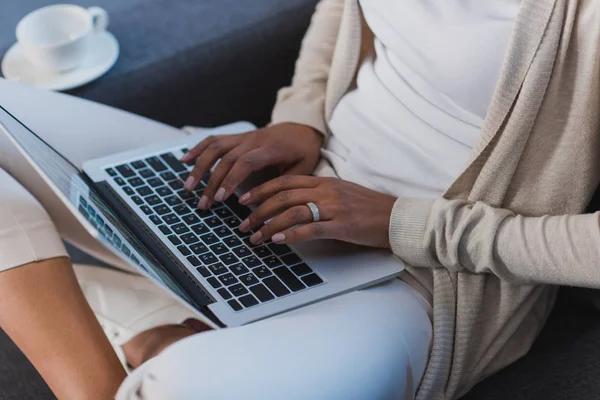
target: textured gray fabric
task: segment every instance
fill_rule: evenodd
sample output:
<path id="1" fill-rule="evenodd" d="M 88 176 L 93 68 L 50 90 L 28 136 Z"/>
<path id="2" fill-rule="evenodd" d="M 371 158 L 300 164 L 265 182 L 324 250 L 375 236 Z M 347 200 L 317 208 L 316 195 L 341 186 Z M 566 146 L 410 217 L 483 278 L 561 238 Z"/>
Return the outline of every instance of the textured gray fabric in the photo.
<path id="1" fill-rule="evenodd" d="M 190 125 L 213 126 L 239 119 L 249 120 L 259 125 L 266 123 L 275 99 L 276 90 L 289 82 L 301 40 L 317 0 L 201 0 L 83 0 L 76 2 L 82 5 L 98 5 L 106 8 L 111 16 L 110 29 L 120 41 L 121 56 L 114 68 L 99 80 L 70 93 L 156 119 L 175 126 Z M 42 5 L 51 4 L 51 0 L 3 1 L 0 22 L 0 55 L 14 42 L 14 28 L 20 18 L 28 12 Z"/>

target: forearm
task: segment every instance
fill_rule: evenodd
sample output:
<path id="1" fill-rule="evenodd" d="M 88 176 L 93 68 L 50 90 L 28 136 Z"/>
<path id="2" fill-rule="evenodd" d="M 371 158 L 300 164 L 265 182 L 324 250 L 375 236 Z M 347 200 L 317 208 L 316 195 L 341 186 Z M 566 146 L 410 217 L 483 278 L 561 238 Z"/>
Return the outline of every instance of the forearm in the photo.
<path id="1" fill-rule="evenodd" d="M 22 266 L 0 273 L 0 325 L 29 359 L 59 399 L 106 399 L 114 397 L 118 387 L 126 375 L 120 363 L 83 295 L 75 276 L 69 260 L 65 258 L 57 258 Z"/>
<path id="2" fill-rule="evenodd" d="M 469 271 L 477 273 L 492 273 L 505 280 L 522 283 L 542 283 L 585 286 L 600 286 L 600 228 L 598 222 L 598 214 L 525 217 L 508 210 L 495 208 L 480 202 L 474 204 L 465 201 L 439 199 L 434 201 L 414 199 L 400 199 L 396 204 L 390 228 L 391 243 L 394 252 L 408 263 L 422 267 L 443 267 L 453 271 Z"/>

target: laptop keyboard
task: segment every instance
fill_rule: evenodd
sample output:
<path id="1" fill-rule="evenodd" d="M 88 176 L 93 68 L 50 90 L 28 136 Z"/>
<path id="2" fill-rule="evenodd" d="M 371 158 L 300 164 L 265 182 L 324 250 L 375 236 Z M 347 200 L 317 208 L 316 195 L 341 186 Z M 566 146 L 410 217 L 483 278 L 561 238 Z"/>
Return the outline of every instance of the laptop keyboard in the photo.
<path id="1" fill-rule="evenodd" d="M 145 215 L 157 228 L 163 240 L 170 242 L 183 257 L 235 312 L 323 284 L 324 280 L 316 273 L 288 246 L 270 243 L 254 246 L 248 241 L 253 232 L 241 233 L 237 227 L 250 213 L 249 209 L 239 204 L 237 196 L 233 195 L 223 203 L 215 203 L 210 210 L 198 210 L 196 206 L 209 177 L 208 175 L 200 182 L 197 189 L 192 192 L 184 191 L 183 184 L 188 176 L 192 166 L 181 163 L 173 153 L 169 152 L 105 169 L 108 175 L 137 206 L 141 214 Z M 184 154 L 188 149 L 181 149 Z"/>

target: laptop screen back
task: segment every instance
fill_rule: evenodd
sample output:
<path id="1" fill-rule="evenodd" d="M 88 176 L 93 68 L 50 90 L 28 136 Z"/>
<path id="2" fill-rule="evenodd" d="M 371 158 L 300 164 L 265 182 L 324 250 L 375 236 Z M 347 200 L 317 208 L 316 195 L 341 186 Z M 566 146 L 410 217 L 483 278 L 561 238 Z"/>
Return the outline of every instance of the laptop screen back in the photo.
<path id="1" fill-rule="evenodd" d="M 126 262 L 168 288 L 185 301 L 194 306 L 194 303 L 171 277 L 118 217 L 97 194 L 93 186 L 78 168 L 0 105 L 0 126 L 8 136 L 29 158 L 30 163 L 35 166 L 65 204 L 70 206 L 71 211 L 77 213 L 84 218 L 83 224 L 85 228 L 110 250 Z"/>

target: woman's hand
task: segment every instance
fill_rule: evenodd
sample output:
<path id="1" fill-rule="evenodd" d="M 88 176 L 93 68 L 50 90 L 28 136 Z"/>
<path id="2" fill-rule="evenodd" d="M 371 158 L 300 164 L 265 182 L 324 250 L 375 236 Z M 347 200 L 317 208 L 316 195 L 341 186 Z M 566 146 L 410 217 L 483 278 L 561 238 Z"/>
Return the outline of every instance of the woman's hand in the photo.
<path id="1" fill-rule="evenodd" d="M 256 228 L 269 219 L 274 218 L 259 229 L 250 239 L 252 243 L 258 244 L 270 239 L 276 243 L 293 243 L 307 240 L 329 238 L 373 247 L 390 248 L 388 230 L 391 213 L 396 199 L 392 196 L 374 191 L 352 183 L 338 179 L 307 176 L 283 176 L 259 186 L 239 198 L 242 205 L 260 204 L 240 226 L 240 230 L 247 231 Z M 312 213 L 306 203 L 314 202 L 319 209 L 320 221 L 314 223 Z"/>
<path id="2" fill-rule="evenodd" d="M 317 131 L 307 126 L 290 123 L 285 123 L 268 127 L 247 133 L 236 135 L 225 135 L 209 137 L 201 142 L 182 157 L 182 162 L 190 163 L 195 160 L 195 166 L 185 184 L 186 190 L 192 190 L 220 158 L 220 161 L 214 170 L 199 202 L 198 208 L 205 209 L 209 208 L 214 201 L 225 201 L 234 191 L 251 173 L 269 166 L 277 166 L 282 174 L 306 175 L 312 173 L 319 159 L 323 136 Z"/>

